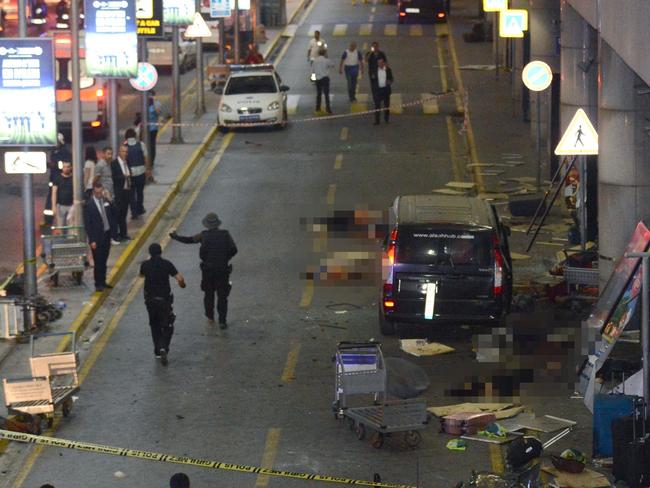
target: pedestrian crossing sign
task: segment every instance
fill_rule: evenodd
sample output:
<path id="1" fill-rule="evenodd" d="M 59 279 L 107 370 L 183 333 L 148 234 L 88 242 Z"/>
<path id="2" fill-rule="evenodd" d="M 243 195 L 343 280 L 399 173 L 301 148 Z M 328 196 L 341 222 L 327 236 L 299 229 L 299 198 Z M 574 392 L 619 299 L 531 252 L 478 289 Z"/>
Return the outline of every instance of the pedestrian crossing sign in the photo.
<path id="1" fill-rule="evenodd" d="M 598 155 L 598 134 L 583 109 L 578 109 L 557 146 L 555 150 L 555 155 Z"/>
<path id="2" fill-rule="evenodd" d="M 500 11 L 499 20 L 499 36 L 509 38 L 524 38 L 524 32 L 528 30 L 528 11 L 524 9 L 509 9 Z"/>
<path id="3" fill-rule="evenodd" d="M 483 0 L 483 10 L 486 12 L 495 12 L 499 11 L 506 10 L 508 6 L 508 0 Z"/>

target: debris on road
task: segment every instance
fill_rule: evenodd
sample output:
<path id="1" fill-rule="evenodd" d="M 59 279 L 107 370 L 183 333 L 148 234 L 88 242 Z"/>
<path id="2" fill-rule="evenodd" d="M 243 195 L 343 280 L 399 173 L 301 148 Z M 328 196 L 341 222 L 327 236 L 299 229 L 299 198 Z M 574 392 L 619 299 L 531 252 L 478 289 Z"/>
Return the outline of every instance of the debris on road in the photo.
<path id="1" fill-rule="evenodd" d="M 400 342 L 400 347 L 403 351 L 416 357 L 427 356 L 431 356 L 443 354 L 455 351 L 455 349 L 449 346 L 439 343 L 434 342 L 430 343 L 424 339 L 402 339 Z"/>
<path id="2" fill-rule="evenodd" d="M 462 403 L 448 406 L 429 407 L 427 410 L 431 413 L 438 417 L 442 417 L 456 413 L 469 412 L 478 413 L 491 412 L 495 414 L 496 420 L 506 419 L 514 416 L 524 411 L 525 407 L 511 403 Z"/>

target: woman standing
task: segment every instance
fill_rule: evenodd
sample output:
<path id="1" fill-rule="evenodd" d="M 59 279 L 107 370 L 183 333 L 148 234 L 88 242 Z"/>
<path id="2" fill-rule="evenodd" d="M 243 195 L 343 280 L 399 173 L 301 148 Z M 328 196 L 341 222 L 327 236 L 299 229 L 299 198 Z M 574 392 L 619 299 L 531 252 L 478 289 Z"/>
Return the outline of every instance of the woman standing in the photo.
<path id="1" fill-rule="evenodd" d="M 95 171 L 97 160 L 97 156 L 95 148 L 92 146 L 87 146 L 85 152 L 84 175 L 84 193 L 86 198 L 91 197 L 93 190 L 93 186 L 95 178 Z"/>

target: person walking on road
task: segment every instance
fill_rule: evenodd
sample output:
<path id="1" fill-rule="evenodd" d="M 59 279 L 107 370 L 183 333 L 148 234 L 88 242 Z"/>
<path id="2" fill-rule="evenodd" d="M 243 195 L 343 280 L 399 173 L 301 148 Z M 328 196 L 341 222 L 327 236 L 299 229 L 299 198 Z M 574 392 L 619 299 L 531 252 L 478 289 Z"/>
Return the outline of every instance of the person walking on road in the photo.
<path id="1" fill-rule="evenodd" d="M 219 324 L 221 329 L 227 328 L 228 297 L 231 291 L 230 276 L 233 267 L 228 263 L 237 253 L 237 248 L 232 237 L 228 231 L 220 228 L 221 222 L 216 213 L 208 213 L 202 222 L 206 230 L 193 236 L 179 236 L 175 231 L 171 233 L 170 237 L 180 242 L 188 244 L 200 243 L 200 254 L 202 275 L 201 288 L 204 292 L 204 305 L 205 315 L 210 322 L 214 323 L 215 292 L 217 296 L 217 308 Z"/>
<path id="2" fill-rule="evenodd" d="M 125 132 L 126 146 L 128 151 L 126 160 L 131 174 L 131 198 L 130 202 L 131 212 L 131 218 L 136 219 L 145 213 L 143 201 L 143 194 L 146 181 L 146 174 L 148 173 L 147 154 L 147 150 L 144 143 L 136 138 L 136 134 L 134 129 L 130 128 Z"/>
<path id="3" fill-rule="evenodd" d="M 332 114 L 330 102 L 330 80 L 329 73 L 332 63 L 326 56 L 326 51 L 324 47 L 321 47 L 317 57 L 312 62 L 313 74 L 314 72 L 317 92 L 316 101 L 316 114 L 320 114 L 322 97 L 324 96 L 325 100 L 325 105 L 327 114 Z"/>
<path id="4" fill-rule="evenodd" d="M 339 73 L 342 74 L 344 69 L 348 88 L 348 93 L 350 102 L 356 101 L 356 92 L 359 75 L 363 76 L 363 57 L 360 51 L 358 51 L 356 42 L 351 42 L 348 49 L 345 50 L 342 55 L 339 67 Z"/>
<path id="5" fill-rule="evenodd" d="M 380 121 L 381 111 L 382 109 L 384 113 L 384 119 L 387 124 L 389 123 L 390 111 L 390 106 L 391 86 L 393 82 L 393 77 L 392 70 L 388 67 L 383 59 L 378 59 L 377 84 L 374 101 L 375 105 L 375 118 L 374 125 L 379 125 Z"/>
<path id="6" fill-rule="evenodd" d="M 173 475 L 170 479 L 170 488 L 190 488 L 190 480 L 188 476 L 184 473 L 179 472 Z"/>
<path id="7" fill-rule="evenodd" d="M 72 160 L 72 155 L 69 149 L 65 144 L 65 139 L 62 133 L 58 133 L 57 138 L 57 146 L 51 153 L 48 163 L 49 175 L 49 186 L 43 212 L 43 226 L 50 226 L 55 220 L 54 216 L 55 208 L 52 208 L 52 191 L 54 183 L 60 173 L 64 161 L 71 162 Z"/>
<path id="8" fill-rule="evenodd" d="M 310 41 L 308 46 L 307 57 L 307 62 L 313 62 L 318 55 L 321 48 L 326 48 L 326 44 L 321 38 L 320 31 L 314 31 L 314 37 Z"/>
<path id="9" fill-rule="evenodd" d="M 97 292 L 101 292 L 108 288 L 112 288 L 112 286 L 106 283 L 107 260 L 109 256 L 111 245 L 111 225 L 113 217 L 113 212 L 111 204 L 103 198 L 103 187 L 101 183 L 95 182 L 93 189 L 93 195 L 85 202 L 83 216 L 85 229 L 91 249 L 94 263 L 94 274 L 95 288 Z"/>
<path id="10" fill-rule="evenodd" d="M 379 49 L 379 43 L 375 40 L 371 45 L 370 51 L 366 53 L 366 58 L 369 78 L 373 100 L 375 99 L 375 95 L 377 88 L 377 81 L 378 63 L 380 59 L 387 63 L 387 58 L 384 52 Z"/>
<path id="11" fill-rule="evenodd" d="M 61 172 L 53 181 L 51 196 L 51 207 L 54 213 L 55 223 L 57 227 L 69 226 L 70 215 L 73 205 L 73 186 L 72 163 L 68 162 L 63 162 Z"/>
<path id="12" fill-rule="evenodd" d="M 162 247 L 157 243 L 152 243 L 149 247 L 150 258 L 142 263 L 140 269 L 140 275 L 144 277 L 144 299 L 148 314 L 154 348 L 154 356 L 161 359 L 161 362 L 165 367 L 168 363 L 169 348 L 174 329 L 175 316 L 173 312 L 173 296 L 169 282 L 170 277 L 174 277 L 181 288 L 186 288 L 185 280 L 172 263 L 162 257 Z"/>
<path id="13" fill-rule="evenodd" d="M 130 238 L 127 232 L 127 218 L 131 194 L 131 174 L 127 162 L 128 149 L 124 144 L 118 147 L 118 157 L 111 162 L 111 169 L 113 184 L 114 201 L 116 216 L 116 221 L 113 234 L 114 241 L 129 240 Z"/>

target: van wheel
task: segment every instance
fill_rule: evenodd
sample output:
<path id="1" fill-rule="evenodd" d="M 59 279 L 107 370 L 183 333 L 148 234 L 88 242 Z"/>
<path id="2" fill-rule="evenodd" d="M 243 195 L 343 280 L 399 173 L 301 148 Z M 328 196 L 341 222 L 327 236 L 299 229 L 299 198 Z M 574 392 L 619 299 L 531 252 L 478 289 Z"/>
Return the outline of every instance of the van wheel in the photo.
<path id="1" fill-rule="evenodd" d="M 380 332 L 386 336 L 391 336 L 395 334 L 395 323 L 386 319 L 380 310 L 378 319 L 379 323 Z"/>

